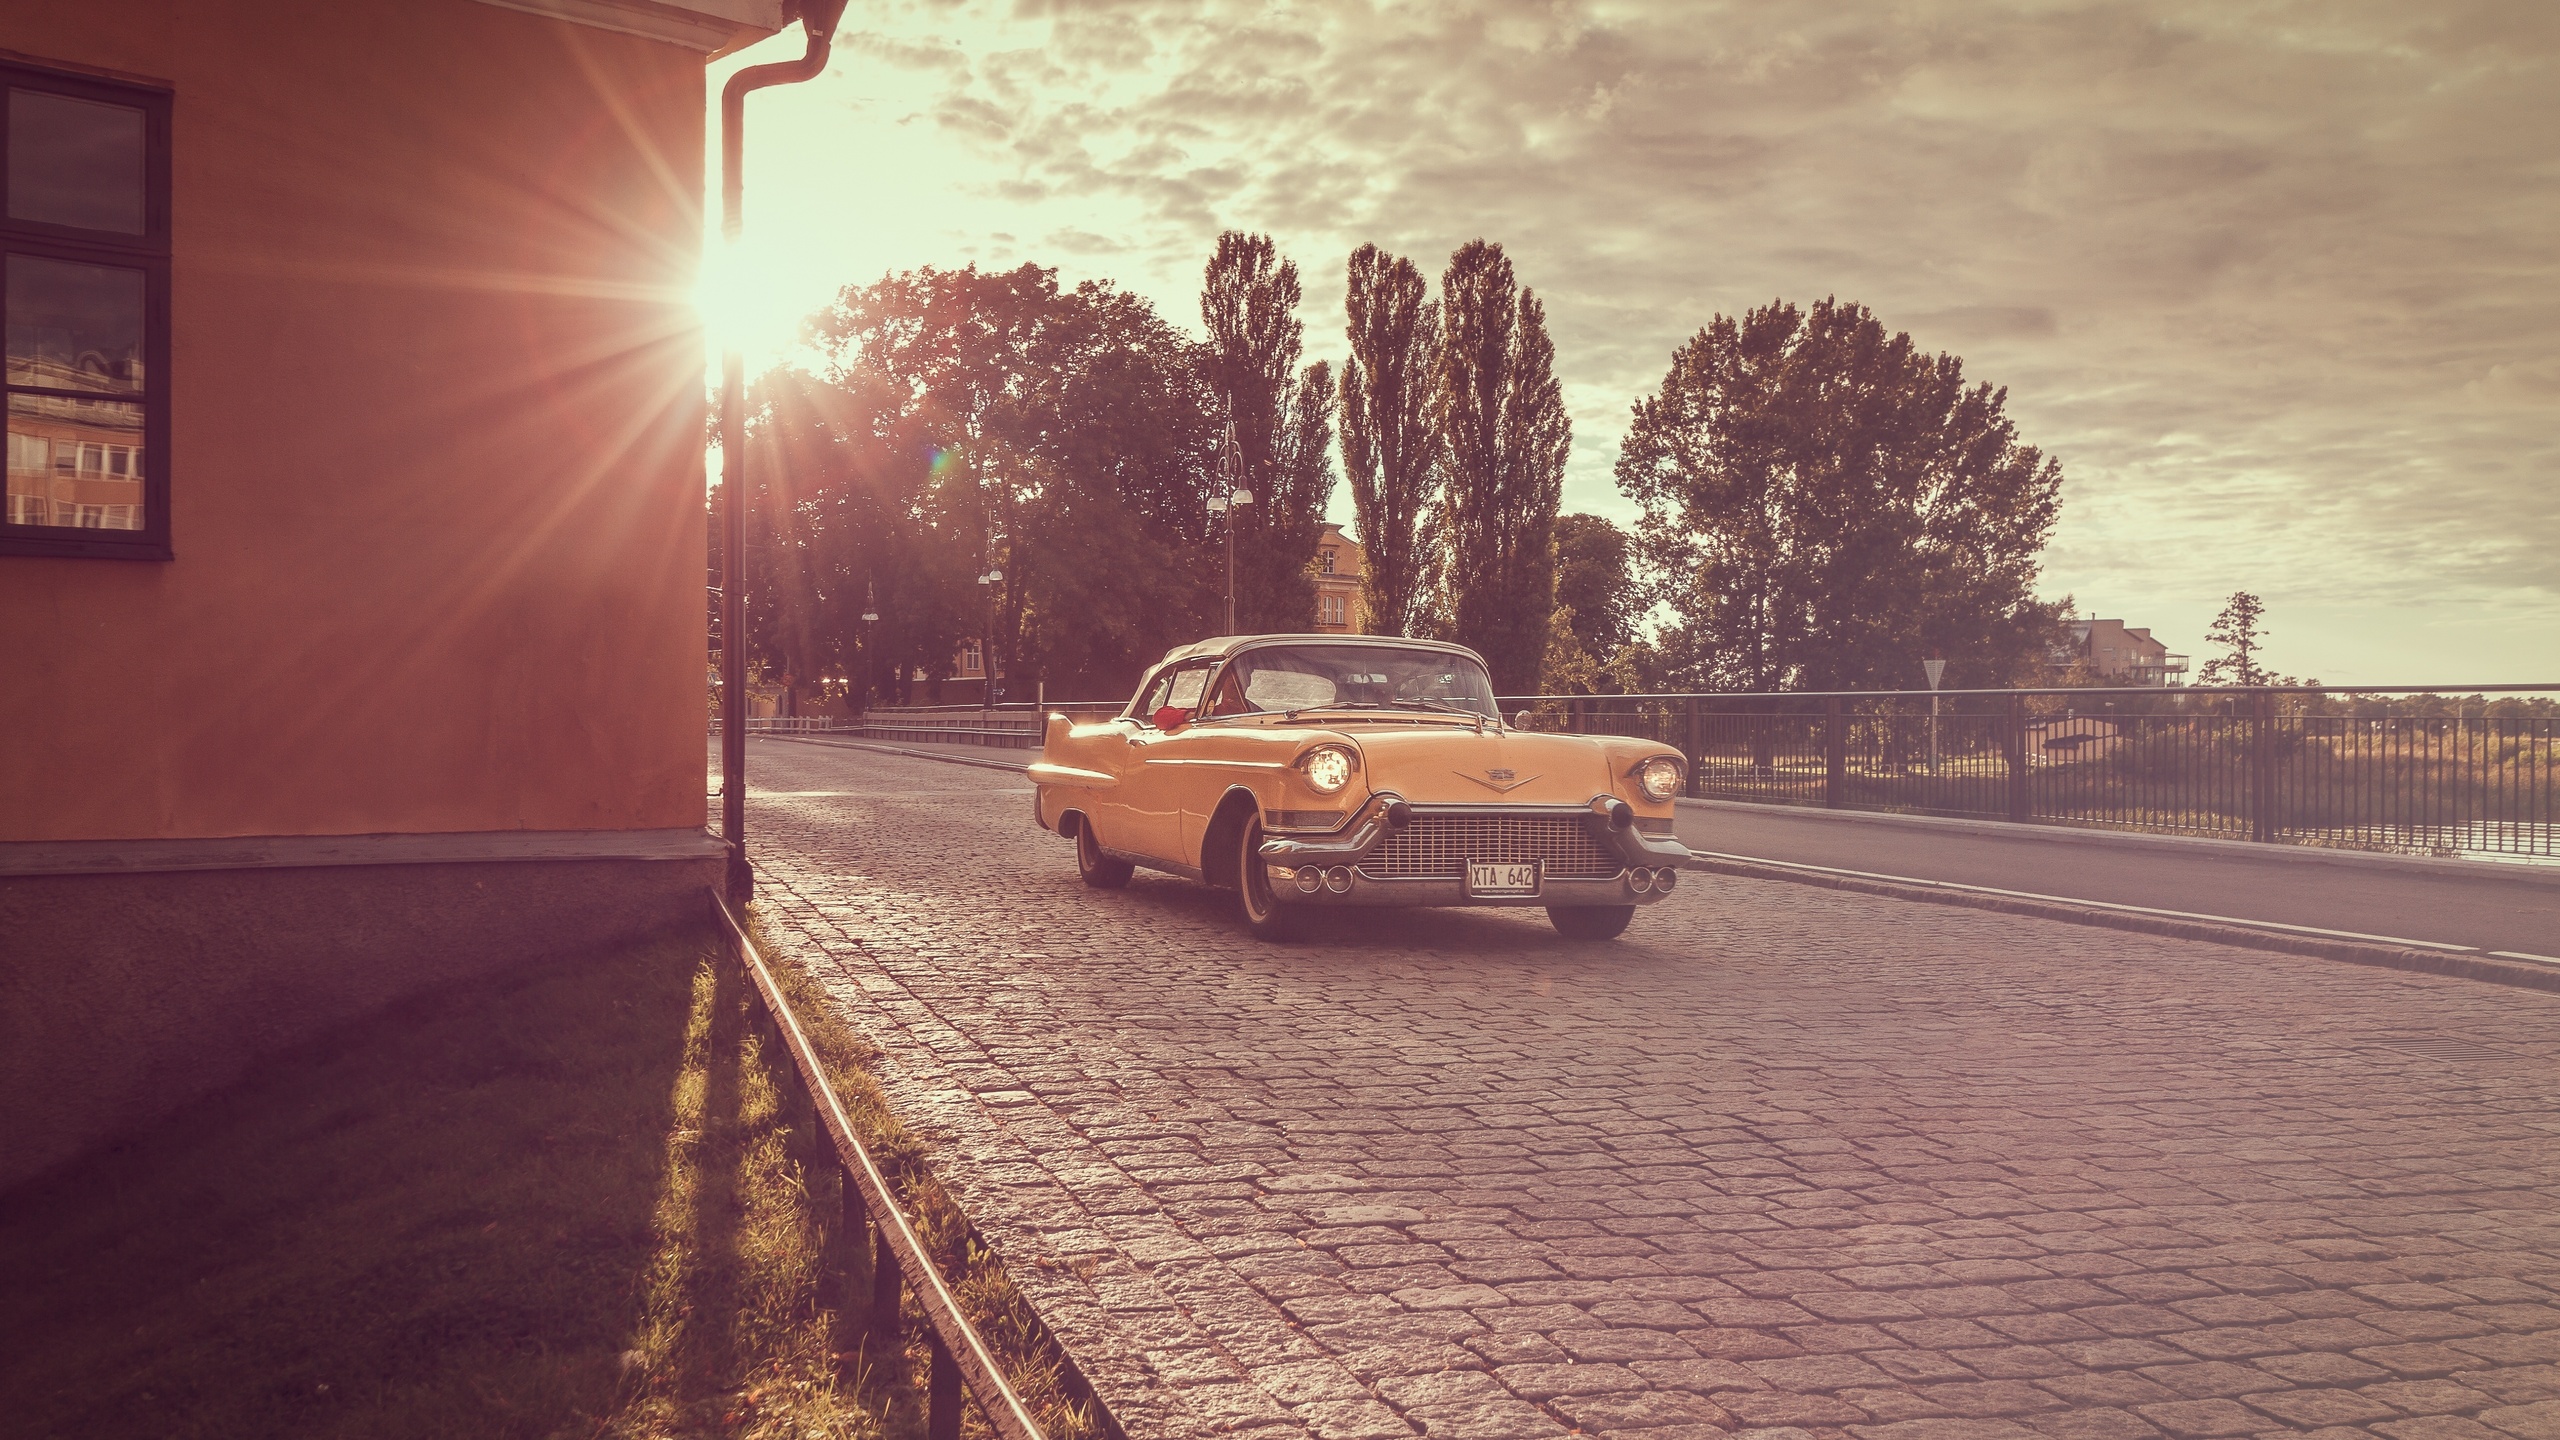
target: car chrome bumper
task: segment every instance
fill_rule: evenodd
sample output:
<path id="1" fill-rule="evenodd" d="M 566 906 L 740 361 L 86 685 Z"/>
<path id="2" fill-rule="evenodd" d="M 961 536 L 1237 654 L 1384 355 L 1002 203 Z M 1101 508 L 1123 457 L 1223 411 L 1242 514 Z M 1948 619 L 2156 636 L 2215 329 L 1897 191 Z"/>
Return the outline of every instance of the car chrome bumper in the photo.
<path id="1" fill-rule="evenodd" d="M 1634 825 L 1631 810 L 1613 817 L 1612 797 L 1602 796 L 1583 806 L 1410 805 L 1388 792 L 1373 796 L 1341 831 L 1319 837 L 1266 837 L 1258 851 L 1269 870 L 1274 898 L 1288 903 L 1337 906 L 1494 907 L 1650 905 L 1670 893 L 1670 884 L 1653 883 L 1654 877 L 1673 875 L 1691 859 L 1691 852 L 1673 837 L 1642 834 Z M 1601 849 L 1621 861 L 1620 872 L 1606 877 L 1542 876 L 1540 893 L 1532 897 L 1469 894 L 1464 879 L 1444 876 L 1396 877 L 1363 874 L 1359 865 L 1398 827 L 1393 816 L 1400 810 L 1406 818 L 1574 815 Z M 1317 887 L 1308 891 L 1301 882 L 1309 868 L 1318 873 Z"/>

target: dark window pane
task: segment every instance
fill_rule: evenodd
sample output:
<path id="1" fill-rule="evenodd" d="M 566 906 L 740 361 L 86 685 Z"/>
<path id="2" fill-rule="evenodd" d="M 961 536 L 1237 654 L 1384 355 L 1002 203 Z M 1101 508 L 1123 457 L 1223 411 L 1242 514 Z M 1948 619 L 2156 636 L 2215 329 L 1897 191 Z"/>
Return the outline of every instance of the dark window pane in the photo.
<path id="1" fill-rule="evenodd" d="M 139 394 L 143 388 L 144 272 L 136 269 L 85 264 L 19 254 L 6 257 L 6 383 L 93 392 Z"/>
<path id="2" fill-rule="evenodd" d="M 7 398 L 6 521 L 11 524 L 69 528 L 139 530 L 145 526 L 143 406 L 131 403 L 13 394 Z"/>
<path id="3" fill-rule="evenodd" d="M 14 87 L 9 91 L 8 212 L 11 218 L 135 235 L 145 232 L 145 115 L 141 109 Z"/>

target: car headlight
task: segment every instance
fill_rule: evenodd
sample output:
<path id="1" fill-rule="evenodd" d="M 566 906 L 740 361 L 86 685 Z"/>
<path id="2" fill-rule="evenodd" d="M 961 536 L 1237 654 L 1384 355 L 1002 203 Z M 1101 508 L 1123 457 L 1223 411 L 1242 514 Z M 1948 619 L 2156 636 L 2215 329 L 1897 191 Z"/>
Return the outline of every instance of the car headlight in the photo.
<path id="1" fill-rule="evenodd" d="M 1311 752 L 1299 762 L 1310 788 L 1323 795 L 1336 794 L 1345 788 L 1357 767 L 1356 758 L 1351 751 L 1339 746 L 1324 746 Z"/>
<path id="2" fill-rule="evenodd" d="M 1657 756 L 1644 762 L 1637 772 L 1637 778 L 1644 795 L 1656 802 L 1668 802 L 1679 794 L 1682 781 L 1682 769 L 1679 762 L 1669 757 Z"/>

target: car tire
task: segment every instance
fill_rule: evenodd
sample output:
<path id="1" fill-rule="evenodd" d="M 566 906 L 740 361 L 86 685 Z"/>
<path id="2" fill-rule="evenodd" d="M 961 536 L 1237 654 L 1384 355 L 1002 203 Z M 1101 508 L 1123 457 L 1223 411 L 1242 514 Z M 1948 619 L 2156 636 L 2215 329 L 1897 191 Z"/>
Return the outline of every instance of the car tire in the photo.
<path id="1" fill-rule="evenodd" d="M 1080 817 L 1076 830 L 1076 852 L 1079 874 L 1085 884 L 1096 889 L 1118 889 L 1126 886 L 1132 876 L 1134 868 L 1130 863 L 1111 858 L 1103 853 L 1089 818 Z"/>
<path id="2" fill-rule="evenodd" d="M 1620 936 L 1631 923 L 1636 907 L 1627 906 L 1594 906 L 1548 907 L 1547 913 L 1556 931 L 1565 938 L 1581 940 L 1609 940 Z"/>
<path id="3" fill-rule="evenodd" d="M 1269 883 L 1268 871 L 1258 852 L 1264 836 L 1258 815 L 1238 827 L 1240 839 L 1235 858 L 1236 888 L 1239 915 L 1249 933 L 1266 942 L 1285 942 L 1299 937 L 1301 917 L 1289 906 L 1276 899 Z"/>

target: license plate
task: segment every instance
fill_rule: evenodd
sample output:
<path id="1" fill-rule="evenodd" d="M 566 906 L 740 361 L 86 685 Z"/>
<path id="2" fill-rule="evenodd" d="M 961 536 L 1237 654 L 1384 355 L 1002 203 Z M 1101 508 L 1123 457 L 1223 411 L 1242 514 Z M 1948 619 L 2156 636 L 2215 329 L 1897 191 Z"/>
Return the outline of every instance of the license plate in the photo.
<path id="1" fill-rule="evenodd" d="M 1540 893 L 1541 880 L 1539 862 L 1491 862 L 1471 861 L 1468 865 L 1468 894 L 1478 896 L 1536 896 Z"/>

